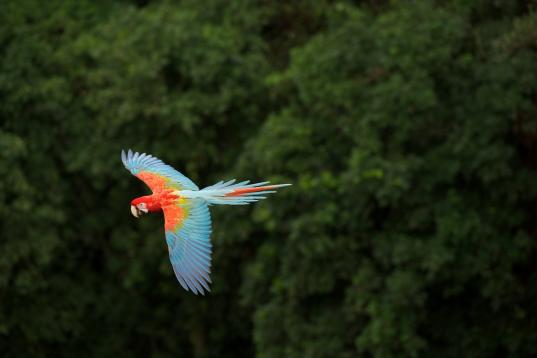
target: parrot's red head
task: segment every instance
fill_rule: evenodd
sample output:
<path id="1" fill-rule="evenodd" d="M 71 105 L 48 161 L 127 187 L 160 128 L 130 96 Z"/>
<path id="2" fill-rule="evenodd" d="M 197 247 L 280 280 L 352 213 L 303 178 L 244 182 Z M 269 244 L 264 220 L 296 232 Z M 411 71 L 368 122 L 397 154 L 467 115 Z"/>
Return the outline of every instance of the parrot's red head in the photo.
<path id="1" fill-rule="evenodd" d="M 137 218 L 144 214 L 149 212 L 158 211 L 160 207 L 151 196 L 144 196 L 135 199 L 131 201 L 131 214 Z"/>

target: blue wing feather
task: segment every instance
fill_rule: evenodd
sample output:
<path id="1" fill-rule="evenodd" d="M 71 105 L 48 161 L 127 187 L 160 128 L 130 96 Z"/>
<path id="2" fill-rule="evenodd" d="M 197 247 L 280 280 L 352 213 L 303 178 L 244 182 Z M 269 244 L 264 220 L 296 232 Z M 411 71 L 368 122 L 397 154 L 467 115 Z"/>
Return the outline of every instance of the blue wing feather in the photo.
<path id="1" fill-rule="evenodd" d="M 209 284 L 211 283 L 210 276 L 211 259 L 212 245 L 210 240 L 211 228 L 211 221 L 207 203 L 202 200 L 194 200 L 186 204 L 188 213 L 181 226 L 175 231 L 166 231 L 166 241 L 168 245 L 170 259 L 176 276 L 182 287 L 196 294 L 203 294 L 207 291 L 210 291 Z"/>
<path id="2" fill-rule="evenodd" d="M 172 167 L 166 164 L 156 157 L 144 153 L 132 152 L 129 148 L 128 152 L 122 151 L 121 154 L 122 161 L 124 165 L 133 175 L 137 175 L 139 172 L 146 171 L 162 175 L 179 184 L 185 189 L 192 190 L 199 190 L 196 184 L 187 177 Z"/>

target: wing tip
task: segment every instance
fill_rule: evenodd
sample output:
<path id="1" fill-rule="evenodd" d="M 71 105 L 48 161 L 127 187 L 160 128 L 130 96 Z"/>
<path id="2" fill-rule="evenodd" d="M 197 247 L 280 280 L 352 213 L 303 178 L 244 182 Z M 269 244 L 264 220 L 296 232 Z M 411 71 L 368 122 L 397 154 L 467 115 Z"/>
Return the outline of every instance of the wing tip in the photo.
<path id="1" fill-rule="evenodd" d="M 121 152 L 121 159 L 124 165 L 127 165 L 127 162 L 128 158 L 126 153 L 124 149 L 122 149 Z"/>

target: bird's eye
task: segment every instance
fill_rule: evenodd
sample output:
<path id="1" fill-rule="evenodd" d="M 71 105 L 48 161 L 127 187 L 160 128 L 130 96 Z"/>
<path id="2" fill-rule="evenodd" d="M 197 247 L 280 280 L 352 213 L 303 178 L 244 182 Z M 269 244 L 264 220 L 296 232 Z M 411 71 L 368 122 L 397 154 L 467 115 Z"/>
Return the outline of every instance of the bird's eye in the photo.
<path id="1" fill-rule="evenodd" d="M 139 205 L 138 203 L 138 208 L 143 209 L 147 208 L 146 207 L 146 204 L 144 203 L 140 203 Z"/>

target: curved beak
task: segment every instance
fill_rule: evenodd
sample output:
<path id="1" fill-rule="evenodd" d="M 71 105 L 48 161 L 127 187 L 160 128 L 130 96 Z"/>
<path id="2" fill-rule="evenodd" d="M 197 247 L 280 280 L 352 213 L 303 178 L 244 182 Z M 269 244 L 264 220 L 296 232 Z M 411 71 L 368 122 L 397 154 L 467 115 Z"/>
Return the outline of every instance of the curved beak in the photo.
<path id="1" fill-rule="evenodd" d="M 139 218 L 140 214 L 140 213 L 136 206 L 132 205 L 131 204 L 130 210 L 131 208 L 131 212 L 134 217 Z"/>
<path id="2" fill-rule="evenodd" d="M 138 218 L 142 215 L 148 213 L 148 210 L 146 209 L 140 209 L 137 207 L 133 205 L 131 205 L 131 212 L 134 217 Z"/>

